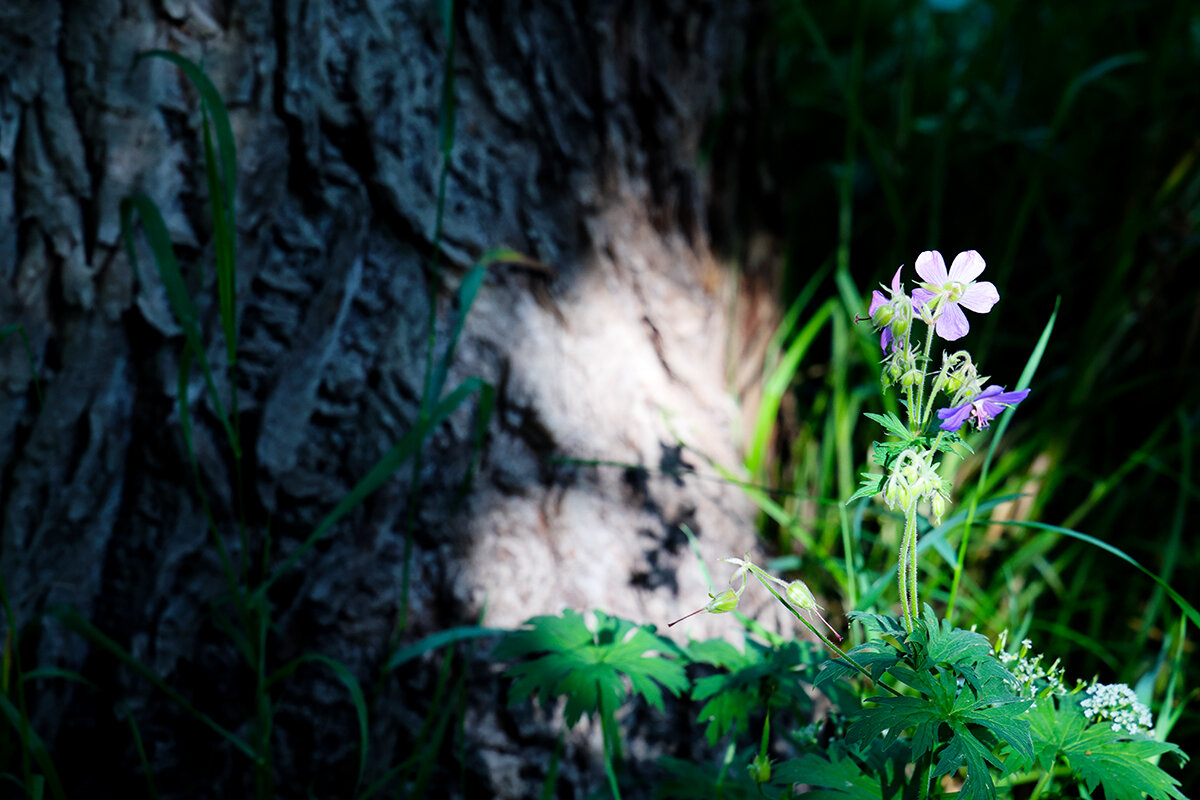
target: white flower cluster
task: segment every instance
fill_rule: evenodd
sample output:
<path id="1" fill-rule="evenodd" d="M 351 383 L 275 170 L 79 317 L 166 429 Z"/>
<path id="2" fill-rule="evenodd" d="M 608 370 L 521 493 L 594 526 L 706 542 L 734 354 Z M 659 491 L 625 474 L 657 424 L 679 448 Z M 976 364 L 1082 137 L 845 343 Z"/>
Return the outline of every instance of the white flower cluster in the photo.
<path id="1" fill-rule="evenodd" d="M 1085 715 L 1090 721 L 1097 722 L 1104 720 L 1111 721 L 1111 727 L 1114 732 L 1124 730 L 1130 733 L 1146 733 L 1153 725 L 1151 713 L 1148 707 L 1140 702 L 1131 688 L 1125 684 L 1094 684 L 1087 689 L 1088 697 L 1081 702 Z"/>
<path id="2" fill-rule="evenodd" d="M 1018 687 L 1018 694 L 1031 698 L 1044 697 L 1051 695 L 1063 696 L 1068 691 L 1064 684 L 1064 671 L 1057 660 L 1047 668 L 1042 665 L 1043 655 L 1031 653 L 1032 641 L 1028 639 L 1023 639 L 1018 653 L 1005 652 L 1004 648 L 1007 638 L 1007 631 L 1003 631 L 997 643 L 997 656 L 1014 677 Z"/>

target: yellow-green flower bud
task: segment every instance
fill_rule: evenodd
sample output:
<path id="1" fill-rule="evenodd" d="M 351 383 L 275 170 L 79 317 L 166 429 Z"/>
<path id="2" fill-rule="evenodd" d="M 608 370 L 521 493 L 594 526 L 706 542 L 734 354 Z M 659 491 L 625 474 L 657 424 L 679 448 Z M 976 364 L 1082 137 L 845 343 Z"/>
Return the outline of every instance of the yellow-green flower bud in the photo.
<path id="1" fill-rule="evenodd" d="M 894 316 L 894 311 L 890 305 L 883 305 L 876 309 L 872 317 L 872 323 L 877 327 L 881 328 L 887 325 L 891 322 Z"/>
<path id="2" fill-rule="evenodd" d="M 794 580 L 788 586 L 786 590 L 786 596 L 789 602 L 798 608 L 806 610 L 812 610 L 818 608 L 814 595 L 802 581 Z"/>
<path id="3" fill-rule="evenodd" d="M 945 500 L 941 494 L 934 494 L 931 500 L 931 509 L 934 517 L 939 523 L 946 510 Z"/>
<path id="4" fill-rule="evenodd" d="M 713 596 L 709 603 L 704 608 L 711 613 L 724 613 L 732 611 L 737 607 L 740 598 L 738 592 L 731 588 L 723 591 Z"/>
<path id="5" fill-rule="evenodd" d="M 907 332 L 909 328 L 909 320 L 906 315 L 902 315 L 895 318 L 891 326 L 894 335 L 898 338 L 902 338 Z"/>
<path id="6" fill-rule="evenodd" d="M 765 754 L 758 754 L 747 767 L 750 779 L 756 783 L 761 784 L 769 781 L 771 774 L 771 761 Z"/>

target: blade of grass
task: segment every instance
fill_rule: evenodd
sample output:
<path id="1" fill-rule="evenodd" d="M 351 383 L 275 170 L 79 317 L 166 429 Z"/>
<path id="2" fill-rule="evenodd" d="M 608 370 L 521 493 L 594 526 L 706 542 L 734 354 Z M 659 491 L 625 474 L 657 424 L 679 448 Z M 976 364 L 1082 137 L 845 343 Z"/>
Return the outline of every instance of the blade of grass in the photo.
<path id="1" fill-rule="evenodd" d="M 800 363 L 823 326 L 829 321 L 835 307 L 835 302 L 831 300 L 824 303 L 812 316 L 789 345 L 778 365 L 764 383 L 763 396 L 756 414 L 746 465 L 751 474 L 761 478 L 775 424 L 783 397 L 799 369 Z"/>
<path id="2" fill-rule="evenodd" d="M 945 619 L 952 620 L 959 585 L 965 566 L 967 548 L 979 495 L 974 493 L 971 498 L 960 544 L 948 598 Z M 1018 380 L 1016 390 L 1028 388 L 1044 354 L 1055 325 L 1062 296 L 1056 299 L 1055 306 Z M 979 481 L 981 485 L 986 483 L 988 473 L 998 445 L 1011 420 L 1012 413 L 1002 415 L 990 442 L 987 454 L 984 460 Z"/>
<path id="3" fill-rule="evenodd" d="M 366 701 L 360 685 L 351 671 L 341 662 L 333 658 L 317 653 L 307 653 L 294 659 L 271 675 L 266 682 L 266 689 L 270 689 L 275 684 L 293 674 L 299 666 L 308 663 L 318 663 L 329 667 L 338 679 L 347 689 L 357 716 L 360 742 L 360 753 L 358 774 L 355 791 L 361 786 L 365 773 L 368 756 L 369 736 L 369 725 Z"/>
<path id="4" fill-rule="evenodd" d="M 140 730 L 134 715 L 130 710 L 126 709 L 125 714 L 130 725 L 131 731 L 139 761 L 146 775 L 148 793 L 152 800 L 156 800 L 158 796 L 153 773 L 144 745 Z"/>
<path id="5" fill-rule="evenodd" d="M 199 363 L 215 411 L 229 439 L 236 458 L 240 458 L 240 442 L 221 401 L 208 362 L 200 332 L 195 309 L 188 292 L 164 221 L 156 205 L 148 196 L 140 193 L 121 201 L 120 208 L 121 222 L 129 261 L 137 272 L 136 250 L 133 238 L 133 216 L 136 211 L 140 220 L 153 256 L 174 317 L 183 330 L 187 349 Z"/>
<path id="6" fill-rule="evenodd" d="M 1089 535 L 1065 527 L 1030 521 L 991 520 L 986 523 L 1031 528 L 1054 532 L 1092 545 L 1121 559 L 1153 579 L 1191 621 L 1193 625 L 1200 626 L 1200 612 L 1189 602 L 1157 574 L 1149 570 L 1119 548 Z"/>
<path id="7" fill-rule="evenodd" d="M 57 619 L 67 628 L 114 656 L 119 661 L 151 683 L 195 719 L 211 729 L 255 762 L 259 760 L 253 749 L 242 739 L 222 726 L 205 713 L 198 710 L 185 698 L 150 669 L 118 644 L 90 623 L 75 608 L 59 605 L 46 610 L 47 615 Z"/>
<path id="8" fill-rule="evenodd" d="M 387 663 L 386 670 L 390 671 L 424 654 L 458 642 L 493 636 L 501 636 L 510 632 L 505 629 L 486 628 L 471 626 L 462 626 L 436 632 L 422 639 L 395 652 Z"/>
<path id="9" fill-rule="evenodd" d="M 27 738 L 28 749 L 40 768 L 55 800 L 65 800 L 65 794 L 52 759 L 44 743 L 34 730 L 28 727 L 26 717 L 5 697 L 0 694 L 0 711 L 23 738 Z M 36 785 L 36 776 L 30 776 L 28 782 Z"/>
<path id="10" fill-rule="evenodd" d="M 296 564 L 343 517 L 382 485 L 395 471 L 412 457 L 423 440 L 471 395 L 482 390 L 485 383 L 482 379 L 473 376 L 466 379 L 431 410 L 425 423 L 410 430 L 384 455 L 347 495 L 317 526 L 305 541 L 288 556 L 256 590 L 256 595 L 264 595 L 271 585 Z"/>

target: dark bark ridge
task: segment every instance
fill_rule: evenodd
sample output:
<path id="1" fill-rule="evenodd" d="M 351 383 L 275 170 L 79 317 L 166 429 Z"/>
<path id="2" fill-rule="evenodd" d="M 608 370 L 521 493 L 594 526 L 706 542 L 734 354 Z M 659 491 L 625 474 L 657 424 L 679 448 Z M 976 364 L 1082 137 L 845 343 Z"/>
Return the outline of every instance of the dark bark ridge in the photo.
<path id="1" fill-rule="evenodd" d="M 0 565 L 19 618 L 28 624 L 53 605 L 69 603 L 222 724 L 246 735 L 252 687 L 243 662 L 217 622 L 226 588 L 180 437 L 175 384 L 181 337 L 147 258 L 136 276 L 121 247 L 119 200 L 143 190 L 161 206 L 199 304 L 212 363 L 222 363 L 195 93 L 173 66 L 133 58 L 145 48 L 170 48 L 202 63 L 228 104 L 238 144 L 239 385 L 252 556 L 269 528 L 276 559 L 287 555 L 416 420 L 421 396 L 440 158 L 437 135 L 445 43 L 435 4 L 284 0 L 260 4 L 101 2 L 33 2 L 0 9 L 0 321 L 27 332 L 46 405 L 40 407 L 24 349 L 13 336 L 0 345 Z M 753 547 L 751 507 L 735 488 L 657 473 L 698 458 L 677 448 L 675 436 L 728 465 L 736 461 L 722 354 L 729 346 L 725 282 L 706 241 L 707 176 L 699 163 L 700 138 L 744 49 L 743 3 L 521 2 L 470 3 L 455 18 L 457 135 L 449 167 L 435 328 L 443 344 L 454 322 L 453 291 L 464 271 L 486 248 L 507 244 L 551 268 L 494 267 L 472 311 L 447 385 L 476 374 L 497 387 L 497 405 L 471 493 L 459 494 L 472 458 L 473 404 L 462 407 L 427 440 L 416 515 L 410 637 L 479 618 L 499 627 L 572 605 L 660 623 L 706 591 L 679 528 L 697 531 L 708 562 Z M 48 681 L 37 687 L 35 725 L 63 762 L 96 766 L 67 771 L 79 797 L 144 791 L 123 713 L 138 717 L 163 796 L 242 796 L 251 765 L 141 680 L 49 621 L 23 639 L 26 661 L 81 670 L 102 687 L 99 693 Z M 315 651 L 343 661 L 368 686 L 380 671 L 396 621 L 411 472 L 403 469 L 273 588 L 272 662 Z M 316 668 L 299 671 L 276 697 L 275 765 L 280 795 L 349 793 L 359 752 L 344 686 Z M 551 720 L 505 709 L 495 668 L 472 666 L 468 787 L 498 796 L 525 796 L 540 783 Z M 411 752 L 436 672 L 416 665 L 388 681 L 372 716 L 371 775 Z M 233 462 L 197 375 L 188 389 L 200 472 L 222 534 L 237 543 Z M 577 789 L 591 779 L 585 729 L 559 779 Z M 642 463 L 650 472 L 562 463 L 556 456 Z"/>

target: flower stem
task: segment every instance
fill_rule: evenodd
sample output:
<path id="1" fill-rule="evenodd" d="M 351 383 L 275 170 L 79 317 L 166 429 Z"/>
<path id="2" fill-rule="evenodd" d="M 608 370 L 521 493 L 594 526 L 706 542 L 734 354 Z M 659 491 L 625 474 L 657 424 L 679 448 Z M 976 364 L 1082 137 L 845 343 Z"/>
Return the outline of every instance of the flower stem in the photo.
<path id="1" fill-rule="evenodd" d="M 920 433 L 923 428 L 928 414 L 924 408 L 925 394 L 925 381 L 924 374 L 929 361 L 929 355 L 931 350 L 935 329 L 933 325 L 928 325 L 926 340 L 919 364 L 922 371 L 923 377 L 918 389 L 917 401 L 915 410 L 910 406 L 909 410 L 910 422 L 910 429 L 915 433 Z M 931 408 L 935 394 L 931 389 L 929 398 Z"/>
<path id="2" fill-rule="evenodd" d="M 906 519 L 904 532 L 900 546 L 898 579 L 901 602 L 906 628 L 909 633 L 913 632 L 918 605 L 916 572 L 917 568 L 917 548 L 916 511 L 915 504 L 906 511 Z"/>

